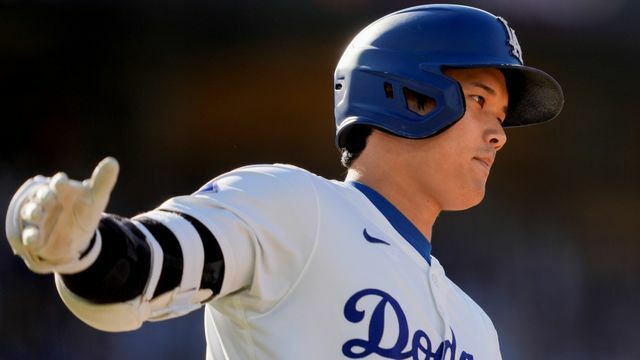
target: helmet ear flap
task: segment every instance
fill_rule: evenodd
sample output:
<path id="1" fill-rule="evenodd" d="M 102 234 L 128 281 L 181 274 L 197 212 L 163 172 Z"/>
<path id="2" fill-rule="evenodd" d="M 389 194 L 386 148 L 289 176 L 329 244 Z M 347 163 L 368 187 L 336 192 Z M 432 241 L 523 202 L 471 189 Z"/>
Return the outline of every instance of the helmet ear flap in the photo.
<path id="1" fill-rule="evenodd" d="M 376 71 L 366 68 L 352 69 L 348 75 L 335 83 L 342 84 L 341 90 L 335 90 L 335 117 L 344 119 L 337 128 L 337 147 L 342 149 L 346 138 L 341 134 L 355 124 L 365 124 L 402 137 L 411 138 L 425 138 L 433 135 L 461 118 L 465 110 L 465 103 L 459 83 L 439 71 L 427 67 L 421 68 L 417 65 L 411 73 L 406 72 L 394 74 Z"/>

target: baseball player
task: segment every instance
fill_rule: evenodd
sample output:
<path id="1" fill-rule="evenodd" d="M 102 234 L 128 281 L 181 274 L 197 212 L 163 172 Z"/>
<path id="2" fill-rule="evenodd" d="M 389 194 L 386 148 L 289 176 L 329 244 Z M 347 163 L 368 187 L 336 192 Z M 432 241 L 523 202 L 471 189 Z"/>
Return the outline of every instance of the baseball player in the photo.
<path id="1" fill-rule="evenodd" d="M 455 5 L 428 5 L 404 9 L 381 18 L 362 30 L 348 46 L 337 66 L 334 78 L 336 142 L 348 171 L 346 181 L 328 180 L 291 165 L 258 165 L 243 167 L 215 178 L 190 195 L 173 197 L 157 208 L 129 219 L 104 212 L 119 171 L 116 160 L 108 157 L 97 166 L 91 178 L 83 182 L 68 179 L 65 174 L 29 179 L 17 192 L 9 205 L 6 230 L 11 247 L 35 273 L 55 273 L 55 282 L 63 302 L 78 318 L 95 328 L 110 331 L 133 331 L 145 322 L 174 318 L 204 306 L 208 359 L 501 359 L 498 338 L 491 320 L 476 303 L 446 277 L 443 268 L 430 253 L 431 228 L 441 210 L 462 210 L 478 204 L 484 196 L 485 184 L 496 155 L 506 142 L 504 128 L 548 121 L 558 115 L 564 103 L 561 88 L 551 75 L 523 65 L 522 52 L 514 32 L 504 19 L 478 9 Z"/>

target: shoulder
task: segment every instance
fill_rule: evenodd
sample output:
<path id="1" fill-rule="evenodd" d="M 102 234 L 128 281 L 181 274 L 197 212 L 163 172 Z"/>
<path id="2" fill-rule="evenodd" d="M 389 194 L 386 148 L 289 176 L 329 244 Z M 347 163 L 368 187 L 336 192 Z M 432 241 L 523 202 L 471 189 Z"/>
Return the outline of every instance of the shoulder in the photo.
<path id="1" fill-rule="evenodd" d="M 285 176 L 308 175 L 312 174 L 309 171 L 297 166 L 289 164 L 275 163 L 277 164 L 255 164 L 243 166 L 235 169 L 226 174 L 241 173 L 249 173 L 270 174 L 274 176 Z M 224 176 L 225 174 L 221 175 Z"/>
<path id="2" fill-rule="evenodd" d="M 267 217 L 272 222 L 275 218 L 284 219 L 291 219 L 301 214 L 313 218 L 318 211 L 318 195 L 317 190 L 319 181 L 327 181 L 301 168 L 291 165 L 275 164 L 273 165 L 253 165 L 241 167 L 214 178 L 188 197 L 190 203 L 206 202 L 207 207 L 213 206 L 227 209 L 246 220 L 253 219 L 254 222 L 265 222 Z"/>
<path id="3" fill-rule="evenodd" d="M 222 192 L 226 190 L 239 189 L 246 191 L 254 189 L 260 191 L 277 191 L 280 187 L 283 191 L 287 189 L 293 190 L 299 187 L 305 187 L 312 186 L 312 182 L 318 178 L 318 177 L 306 170 L 293 165 L 283 164 L 258 164 L 238 168 L 218 176 L 207 183 L 198 190 L 194 195 L 201 194 Z"/>

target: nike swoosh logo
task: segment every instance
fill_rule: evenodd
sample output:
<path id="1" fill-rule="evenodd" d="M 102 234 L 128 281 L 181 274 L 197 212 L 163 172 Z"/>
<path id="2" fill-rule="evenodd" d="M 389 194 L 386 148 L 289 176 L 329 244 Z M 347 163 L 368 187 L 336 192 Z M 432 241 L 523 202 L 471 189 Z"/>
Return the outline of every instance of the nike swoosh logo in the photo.
<path id="1" fill-rule="evenodd" d="M 378 244 L 385 244 L 390 246 L 390 243 L 378 238 L 376 238 L 368 234 L 366 227 L 363 232 L 363 237 L 364 235 L 365 240 L 371 243 Z"/>

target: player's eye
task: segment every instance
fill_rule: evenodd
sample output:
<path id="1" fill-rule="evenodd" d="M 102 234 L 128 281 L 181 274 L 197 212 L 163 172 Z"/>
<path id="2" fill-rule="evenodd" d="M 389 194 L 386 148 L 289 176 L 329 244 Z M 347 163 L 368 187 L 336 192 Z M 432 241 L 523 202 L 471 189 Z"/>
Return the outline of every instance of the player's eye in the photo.
<path id="1" fill-rule="evenodd" d="M 480 104 L 481 107 L 483 107 L 485 103 L 485 98 L 483 96 L 477 95 L 471 95 L 470 97 L 475 101 Z"/>

